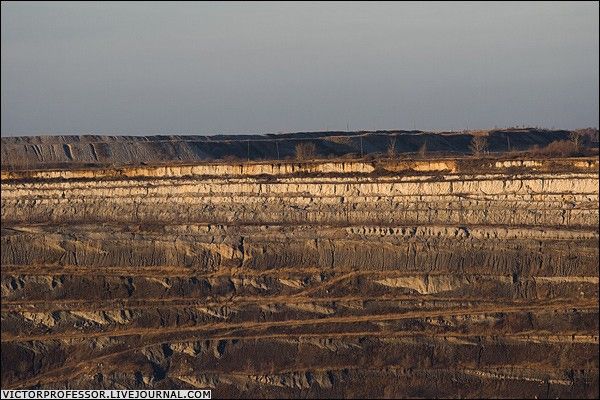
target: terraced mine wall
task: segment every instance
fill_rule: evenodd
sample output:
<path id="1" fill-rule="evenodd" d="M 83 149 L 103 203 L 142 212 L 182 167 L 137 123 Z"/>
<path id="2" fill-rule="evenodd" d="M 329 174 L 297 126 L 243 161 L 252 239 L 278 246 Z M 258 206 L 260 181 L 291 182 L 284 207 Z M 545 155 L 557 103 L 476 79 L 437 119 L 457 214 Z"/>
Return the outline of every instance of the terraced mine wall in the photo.
<path id="1" fill-rule="evenodd" d="M 212 388 L 214 397 L 598 397 L 598 260 L 598 158 L 502 161 L 463 159 L 423 161 L 208 164 L 54 170 L 2 171 L 1 219 L 2 329 L 2 388 Z"/>

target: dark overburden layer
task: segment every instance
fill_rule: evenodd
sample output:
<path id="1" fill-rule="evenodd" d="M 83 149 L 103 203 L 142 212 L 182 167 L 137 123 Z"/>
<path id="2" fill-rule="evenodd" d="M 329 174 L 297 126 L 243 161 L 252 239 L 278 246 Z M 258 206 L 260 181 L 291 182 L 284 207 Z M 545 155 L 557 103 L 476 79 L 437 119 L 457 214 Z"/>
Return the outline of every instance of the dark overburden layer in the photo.
<path id="1" fill-rule="evenodd" d="M 211 160 L 281 160 L 294 158 L 296 145 L 300 143 L 311 143 L 315 145 L 315 156 L 319 158 L 386 155 L 393 141 L 396 154 L 413 156 L 424 150 L 431 156 L 471 154 L 472 133 L 446 132 L 439 133 L 416 131 L 377 131 L 373 132 L 329 132 L 295 133 L 272 135 L 163 136 L 103 136 L 97 135 L 75 136 L 47 136 L 2 138 L 1 163 L 2 169 L 59 168 L 136 165 L 170 163 L 189 163 Z M 554 141 L 568 139 L 570 132 L 562 130 L 553 131 L 529 129 L 492 130 L 487 134 L 488 150 L 492 152 L 502 152 L 527 150 L 536 145 L 543 147 Z"/>

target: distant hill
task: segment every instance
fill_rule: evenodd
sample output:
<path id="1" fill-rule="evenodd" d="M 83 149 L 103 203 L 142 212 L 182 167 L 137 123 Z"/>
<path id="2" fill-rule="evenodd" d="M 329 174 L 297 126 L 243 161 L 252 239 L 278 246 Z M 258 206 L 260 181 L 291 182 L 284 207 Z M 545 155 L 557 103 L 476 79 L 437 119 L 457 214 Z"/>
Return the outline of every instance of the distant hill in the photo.
<path id="1" fill-rule="evenodd" d="M 356 158 L 388 155 L 392 145 L 396 157 L 410 157 L 426 153 L 429 157 L 471 154 L 470 146 L 473 136 L 487 136 L 488 152 L 497 153 L 528 150 L 534 146 L 543 147 L 554 141 L 568 140 L 570 131 L 524 128 L 500 130 L 456 132 L 393 131 L 345 132 L 339 131 L 252 135 L 176 136 L 101 136 L 95 135 L 10 137 L 1 139 L 1 169 L 73 168 L 77 166 L 89 167 L 175 163 L 190 163 L 215 160 L 283 160 L 295 158 L 297 144 L 310 142 L 314 149 L 315 158 Z"/>

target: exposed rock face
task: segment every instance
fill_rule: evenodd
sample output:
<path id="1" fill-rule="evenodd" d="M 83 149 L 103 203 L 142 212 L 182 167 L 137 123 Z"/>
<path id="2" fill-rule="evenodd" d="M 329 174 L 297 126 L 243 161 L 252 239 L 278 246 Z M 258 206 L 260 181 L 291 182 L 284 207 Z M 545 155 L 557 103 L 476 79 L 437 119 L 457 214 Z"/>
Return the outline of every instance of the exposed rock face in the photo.
<path id="1" fill-rule="evenodd" d="M 214 397 L 598 397 L 598 260 L 598 159 L 479 161 L 456 159 L 431 162 L 378 162 L 266 163 L 25 171 L 2 171 L 2 388 L 212 388 Z"/>

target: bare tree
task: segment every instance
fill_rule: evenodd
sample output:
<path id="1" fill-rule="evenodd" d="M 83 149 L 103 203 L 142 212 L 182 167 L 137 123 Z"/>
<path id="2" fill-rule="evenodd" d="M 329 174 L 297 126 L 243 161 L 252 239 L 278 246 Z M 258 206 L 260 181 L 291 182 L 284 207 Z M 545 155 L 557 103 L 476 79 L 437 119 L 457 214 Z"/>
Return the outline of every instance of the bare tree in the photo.
<path id="1" fill-rule="evenodd" d="M 387 156 L 390 158 L 395 158 L 397 153 L 396 152 L 396 143 L 397 137 L 395 136 L 389 138 L 389 141 L 387 149 Z"/>
<path id="2" fill-rule="evenodd" d="M 424 142 L 422 146 L 420 148 L 418 152 L 419 157 L 423 159 L 426 157 L 427 153 L 427 142 Z"/>
<path id="3" fill-rule="evenodd" d="M 316 155 L 316 147 L 314 143 L 310 142 L 305 142 L 303 143 L 298 143 L 295 147 L 295 155 L 297 160 L 301 160 L 314 159 Z"/>
<path id="4" fill-rule="evenodd" d="M 22 168 L 27 171 L 31 169 L 31 155 L 30 155 L 27 147 L 25 147 L 25 155 L 23 158 L 23 164 Z"/>
<path id="5" fill-rule="evenodd" d="M 472 141 L 471 139 L 470 149 L 474 155 L 479 156 L 484 152 L 487 150 L 488 146 L 487 138 L 483 136 L 473 136 Z"/>
<path id="6" fill-rule="evenodd" d="M 575 149 L 575 151 L 579 151 L 581 147 L 582 141 L 584 137 L 583 132 L 580 131 L 582 130 L 576 130 L 574 131 L 570 131 L 569 134 L 569 138 L 571 142 L 572 142 Z"/>

